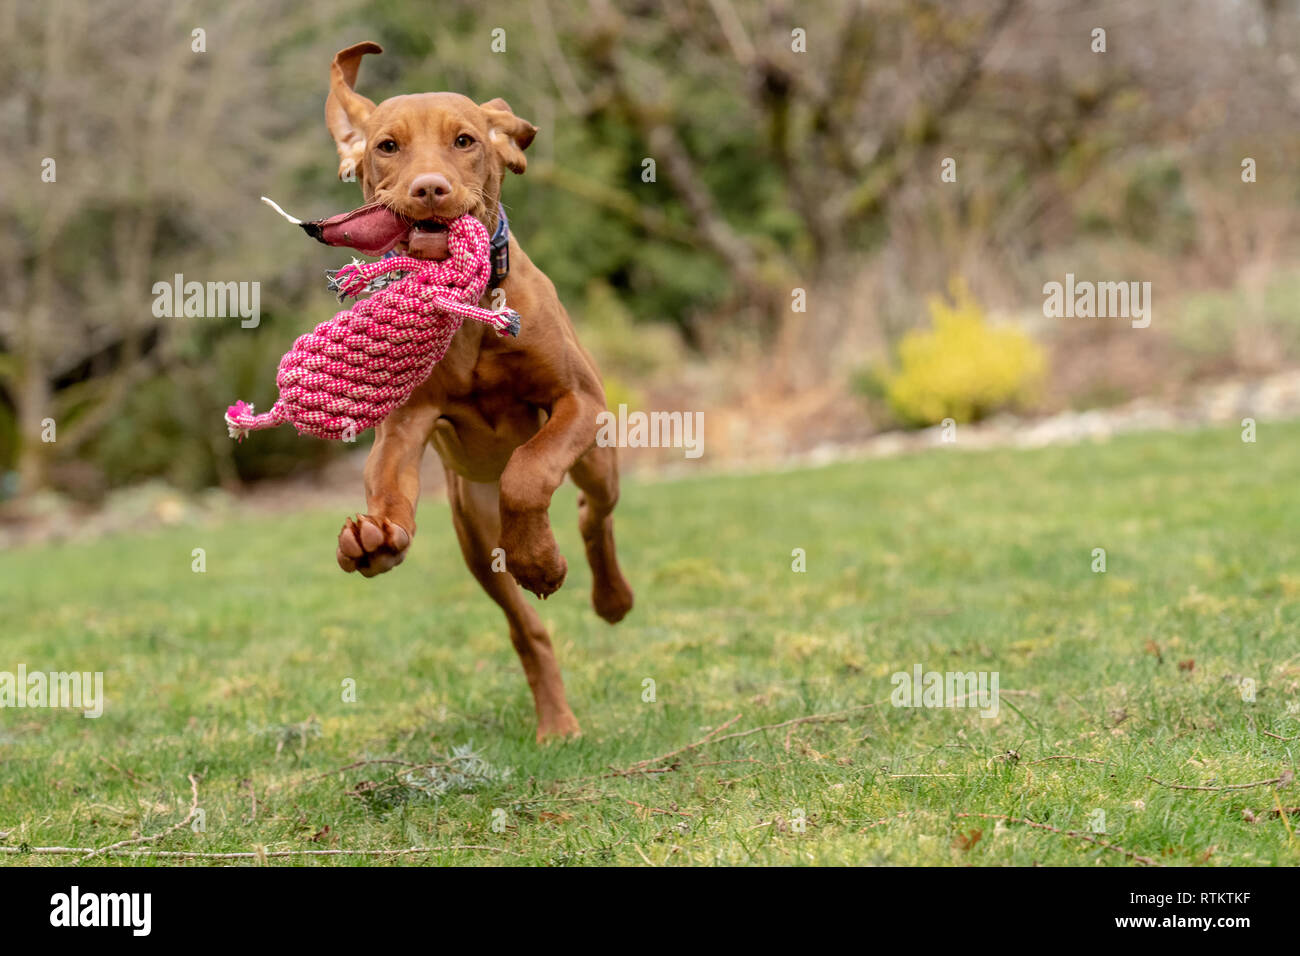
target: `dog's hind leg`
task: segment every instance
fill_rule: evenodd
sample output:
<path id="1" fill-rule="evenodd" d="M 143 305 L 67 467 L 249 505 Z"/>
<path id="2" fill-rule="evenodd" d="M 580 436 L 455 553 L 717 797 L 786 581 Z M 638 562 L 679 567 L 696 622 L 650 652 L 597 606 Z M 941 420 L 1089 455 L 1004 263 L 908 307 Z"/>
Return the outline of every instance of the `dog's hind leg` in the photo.
<path id="1" fill-rule="evenodd" d="M 618 623 L 633 607 L 633 592 L 622 573 L 617 560 L 613 530 L 613 510 L 619 498 L 619 484 L 616 448 L 594 445 L 573 464 L 570 474 L 578 488 L 579 526 L 593 578 L 592 603 L 598 615 L 610 623 Z"/>
<path id="2" fill-rule="evenodd" d="M 504 564 L 504 558 L 494 559 L 493 552 L 500 536 L 499 485 L 472 482 L 448 468 L 446 473 L 453 523 L 468 567 L 485 590 L 502 609 L 508 622 L 511 640 L 523 666 L 535 702 L 538 740 L 553 736 L 573 736 L 581 733 L 579 725 L 568 705 L 562 678 L 550 639 L 540 618 Z"/>

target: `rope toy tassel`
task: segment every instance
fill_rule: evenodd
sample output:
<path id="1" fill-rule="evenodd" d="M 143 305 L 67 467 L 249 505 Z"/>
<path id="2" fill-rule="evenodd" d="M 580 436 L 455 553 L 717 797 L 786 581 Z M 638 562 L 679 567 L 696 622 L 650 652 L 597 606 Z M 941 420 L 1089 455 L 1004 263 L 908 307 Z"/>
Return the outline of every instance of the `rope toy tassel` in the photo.
<path id="1" fill-rule="evenodd" d="M 518 336 L 521 318 L 513 309 L 491 310 L 478 307 L 490 278 L 490 241 L 485 227 L 474 216 L 464 215 L 448 224 L 449 259 L 431 261 L 393 254 L 374 262 L 353 262 L 332 273 L 329 286 L 343 297 L 373 293 L 299 338 L 281 360 L 276 379 L 280 396 L 268 413 L 256 414 L 253 405 L 239 400 L 224 413 L 229 436 L 240 441 L 251 432 L 291 422 L 300 433 L 333 440 L 352 440 L 361 431 L 375 426 L 406 401 L 446 353 L 452 338 L 467 318 L 483 322 L 503 336 Z"/>
<path id="2" fill-rule="evenodd" d="M 268 413 L 256 414 L 254 406 L 240 400 L 228 408 L 224 416 L 230 437 L 241 442 L 252 430 L 261 430 L 275 427 L 289 420 L 281 403 L 277 402 Z"/>

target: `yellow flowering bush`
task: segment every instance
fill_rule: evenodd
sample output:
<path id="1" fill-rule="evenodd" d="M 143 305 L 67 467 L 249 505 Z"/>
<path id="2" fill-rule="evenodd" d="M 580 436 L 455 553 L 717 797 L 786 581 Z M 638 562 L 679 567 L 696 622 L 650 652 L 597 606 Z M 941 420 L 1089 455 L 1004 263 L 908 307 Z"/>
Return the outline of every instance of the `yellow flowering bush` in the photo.
<path id="1" fill-rule="evenodd" d="M 933 326 L 932 330 L 913 330 L 904 336 L 898 347 L 899 368 L 884 375 L 884 394 L 893 411 L 907 424 L 932 426 L 949 417 L 960 423 L 971 422 L 1003 409 L 1026 406 L 1036 398 L 1047 363 L 1043 349 L 1019 329 L 989 327 L 984 311 L 962 282 L 954 282 L 951 288 L 951 304 L 938 296 L 931 297 L 928 304 Z"/>

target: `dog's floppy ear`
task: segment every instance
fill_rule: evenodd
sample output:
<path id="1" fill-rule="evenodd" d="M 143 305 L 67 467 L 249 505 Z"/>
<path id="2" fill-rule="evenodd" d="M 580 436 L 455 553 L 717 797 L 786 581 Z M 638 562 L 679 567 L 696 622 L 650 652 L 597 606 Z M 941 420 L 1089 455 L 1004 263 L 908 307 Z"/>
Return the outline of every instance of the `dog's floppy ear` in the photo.
<path id="1" fill-rule="evenodd" d="M 362 56 L 369 53 L 378 54 L 384 52 L 378 44 L 367 40 L 336 53 L 331 66 L 330 88 L 325 107 L 326 124 L 335 141 L 340 160 L 338 176 L 342 179 L 359 168 L 365 147 L 364 123 L 376 106 L 371 100 L 355 92 L 354 86 Z"/>
<path id="2" fill-rule="evenodd" d="M 524 153 L 539 130 L 530 123 L 516 116 L 504 99 L 496 98 L 480 105 L 489 125 L 489 142 L 501 157 L 506 167 L 517 174 L 521 174 L 526 170 L 527 161 Z"/>

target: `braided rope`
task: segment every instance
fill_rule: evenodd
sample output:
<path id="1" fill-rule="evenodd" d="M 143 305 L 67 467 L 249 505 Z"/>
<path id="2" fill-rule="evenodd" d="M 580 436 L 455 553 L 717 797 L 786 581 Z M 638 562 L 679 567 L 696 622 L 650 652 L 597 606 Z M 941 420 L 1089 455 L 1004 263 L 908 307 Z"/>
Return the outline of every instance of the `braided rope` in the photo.
<path id="1" fill-rule="evenodd" d="M 484 225 L 468 214 L 449 223 L 449 258 L 437 262 L 396 255 L 376 262 L 346 265 L 335 274 L 335 282 L 341 294 L 358 295 L 379 278 L 397 270 L 406 274 L 298 339 L 280 362 L 276 380 L 280 396 L 270 411 L 256 415 L 253 406 L 238 400 L 224 416 L 232 438 L 243 439 L 249 432 L 291 422 L 300 433 L 333 440 L 351 438 L 377 424 L 408 399 L 446 353 L 452 338 L 466 319 L 476 319 L 493 327 L 502 335 L 518 335 L 519 315 L 511 310 L 491 311 L 477 306 L 490 277 L 490 240 Z"/>

